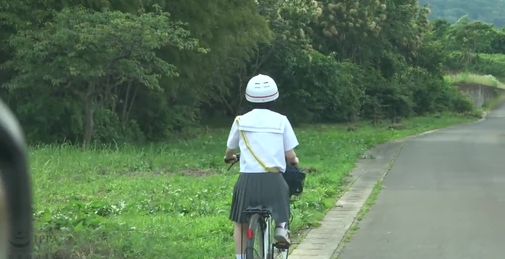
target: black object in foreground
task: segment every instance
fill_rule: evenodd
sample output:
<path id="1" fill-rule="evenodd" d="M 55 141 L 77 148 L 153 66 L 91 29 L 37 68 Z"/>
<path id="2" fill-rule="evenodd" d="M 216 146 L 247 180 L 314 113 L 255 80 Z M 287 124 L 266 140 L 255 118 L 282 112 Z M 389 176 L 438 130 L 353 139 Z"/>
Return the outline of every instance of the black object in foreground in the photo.
<path id="1" fill-rule="evenodd" d="M 32 190 L 28 164 L 27 149 L 22 130 L 16 118 L 4 103 L 0 99 L 0 209 L 0 259 L 31 258 L 32 252 L 33 229 L 32 198 Z"/>

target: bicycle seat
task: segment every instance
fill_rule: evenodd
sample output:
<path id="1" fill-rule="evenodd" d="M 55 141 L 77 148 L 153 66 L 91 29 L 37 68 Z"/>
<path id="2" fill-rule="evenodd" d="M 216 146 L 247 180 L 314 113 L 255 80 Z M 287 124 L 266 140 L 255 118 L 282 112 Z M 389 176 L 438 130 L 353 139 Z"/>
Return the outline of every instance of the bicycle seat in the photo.
<path id="1" fill-rule="evenodd" d="M 245 211 L 244 212 L 252 214 L 272 214 L 273 211 L 271 207 L 269 207 L 260 205 L 258 206 L 251 206 L 247 207 Z"/>

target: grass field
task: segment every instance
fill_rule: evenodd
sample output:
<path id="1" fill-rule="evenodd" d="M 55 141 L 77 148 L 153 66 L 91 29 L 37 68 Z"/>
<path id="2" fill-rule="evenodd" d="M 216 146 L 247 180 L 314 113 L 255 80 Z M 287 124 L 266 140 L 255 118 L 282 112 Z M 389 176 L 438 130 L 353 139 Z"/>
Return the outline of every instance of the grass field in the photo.
<path id="1" fill-rule="evenodd" d="M 476 84 L 489 86 L 499 88 L 505 89 L 505 84 L 499 81 L 498 79 L 491 75 L 482 75 L 467 73 L 459 73 L 461 74 L 448 75 L 444 76 L 446 81 L 452 83 L 450 84 L 465 83 Z"/>
<path id="2" fill-rule="evenodd" d="M 31 148 L 30 153 L 35 192 L 37 236 L 46 236 L 36 247 L 38 255 L 56 259 L 82 258 L 205 259 L 233 258 L 232 229 L 228 214 L 233 186 L 238 176 L 238 166 L 228 172 L 222 161 L 228 129 L 213 131 L 188 141 L 154 145 L 142 148 L 126 146 L 84 151 L 68 146 L 48 146 Z M 347 133 L 345 125 L 335 126 L 323 125 L 295 128 L 300 144 L 297 152 L 300 158 L 300 166 L 313 168 L 317 171 L 307 176 L 305 193 L 294 204 L 292 230 L 297 234 L 301 229 L 317 226 L 318 222 L 341 194 L 347 173 L 352 169 L 358 156 L 373 145 L 424 131 L 475 120 L 461 115 L 442 115 L 442 117 L 421 117 L 409 119 L 402 122 L 407 128 L 403 130 L 389 130 L 386 124 L 375 127 L 364 124 L 356 131 Z"/>

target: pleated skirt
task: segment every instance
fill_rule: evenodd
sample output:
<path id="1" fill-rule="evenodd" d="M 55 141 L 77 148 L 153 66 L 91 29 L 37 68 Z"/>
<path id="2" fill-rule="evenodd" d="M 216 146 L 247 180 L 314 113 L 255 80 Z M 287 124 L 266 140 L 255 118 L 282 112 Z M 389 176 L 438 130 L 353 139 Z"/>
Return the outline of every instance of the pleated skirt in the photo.
<path id="1" fill-rule="evenodd" d="M 289 188 L 281 173 L 241 173 L 234 187 L 232 202 L 229 219 L 234 222 L 243 223 L 249 223 L 249 218 L 250 216 L 243 212 L 249 207 L 257 207 L 261 206 L 272 209 L 272 218 L 277 222 L 288 222 L 289 218 L 290 208 L 289 204 L 290 200 L 289 193 Z"/>

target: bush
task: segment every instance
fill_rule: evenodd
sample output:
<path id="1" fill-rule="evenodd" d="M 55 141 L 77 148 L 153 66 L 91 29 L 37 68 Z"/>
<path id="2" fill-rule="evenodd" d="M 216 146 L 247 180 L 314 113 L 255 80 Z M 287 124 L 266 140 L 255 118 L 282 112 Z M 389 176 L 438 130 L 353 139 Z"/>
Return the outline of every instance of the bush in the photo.
<path id="1" fill-rule="evenodd" d="M 441 86 L 443 86 L 441 94 L 437 99 L 438 106 L 439 110 L 448 110 L 460 113 L 472 112 L 474 109 L 474 105 L 472 99 L 467 95 L 461 92 L 457 86 L 452 85 L 448 82 L 446 82 Z"/>
<path id="2" fill-rule="evenodd" d="M 348 121 L 353 114 L 356 114 L 360 107 L 360 99 L 362 95 L 362 86 L 359 79 L 364 75 L 364 71 L 356 65 L 352 63 L 342 62 L 338 62 L 331 56 L 326 56 L 316 51 L 312 51 L 309 56 L 299 52 L 296 55 L 285 60 L 285 68 L 279 78 L 278 84 L 283 92 L 280 102 L 280 110 L 284 113 L 289 116 L 293 123 L 328 122 L 335 122 Z"/>
<path id="3" fill-rule="evenodd" d="M 449 107 L 439 108 L 437 102 L 440 96 L 445 96 L 444 89 L 444 81 L 443 77 L 437 77 L 430 74 L 424 69 L 418 68 L 414 72 L 418 82 L 412 89 L 412 100 L 414 104 L 413 112 L 418 115 L 423 115 L 427 113 L 438 112 L 449 109 Z"/>
<path id="4" fill-rule="evenodd" d="M 492 75 L 498 78 L 505 78 L 505 55 L 497 54 L 478 54 L 476 60 L 469 66 L 468 70 L 475 73 L 488 75 Z"/>
<path id="5" fill-rule="evenodd" d="M 94 138 L 95 142 L 100 143 L 109 143 L 113 142 L 121 144 L 133 141 L 133 142 L 144 141 L 144 136 L 137 123 L 133 120 L 123 123 L 120 120 L 118 114 L 108 109 L 100 109 L 95 112 L 94 117 L 95 129 Z"/>
<path id="6" fill-rule="evenodd" d="M 466 71 L 472 73 L 488 75 L 492 75 L 499 79 L 505 78 L 505 55 L 499 54 L 464 54 L 458 51 L 455 51 L 450 53 L 444 64 L 447 69 L 454 72 Z"/>

